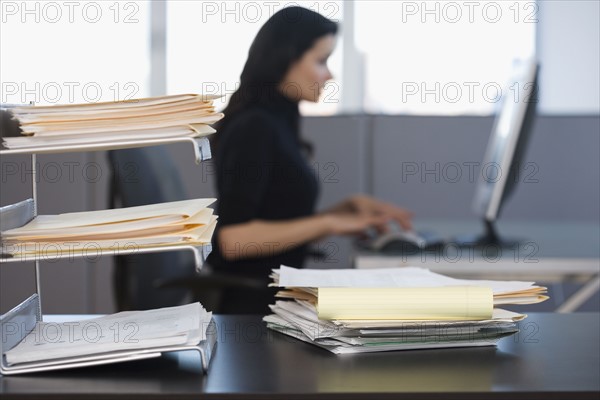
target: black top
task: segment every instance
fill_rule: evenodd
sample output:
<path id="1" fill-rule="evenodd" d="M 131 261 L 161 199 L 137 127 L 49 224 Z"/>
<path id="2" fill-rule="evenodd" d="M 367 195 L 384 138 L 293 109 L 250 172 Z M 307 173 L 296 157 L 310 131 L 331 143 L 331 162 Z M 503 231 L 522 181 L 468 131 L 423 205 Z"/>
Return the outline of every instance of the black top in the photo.
<path id="1" fill-rule="evenodd" d="M 278 92 L 244 110 L 230 120 L 218 134 L 219 140 L 214 158 L 216 165 L 217 211 L 219 218 L 217 230 L 227 225 L 243 223 L 256 219 L 271 221 L 286 220 L 309 216 L 314 213 L 318 190 L 318 183 L 303 154 L 298 129 L 299 112 L 298 103 L 289 100 Z M 278 267 L 282 264 L 295 267 L 301 267 L 306 256 L 307 246 L 300 246 L 284 252 L 259 258 L 234 261 L 225 261 L 217 243 L 218 233 L 213 234 L 213 250 L 208 261 L 210 265 L 218 269 L 267 279 L 270 269 Z M 273 248 L 281 248 L 286 243 L 272 243 Z"/>

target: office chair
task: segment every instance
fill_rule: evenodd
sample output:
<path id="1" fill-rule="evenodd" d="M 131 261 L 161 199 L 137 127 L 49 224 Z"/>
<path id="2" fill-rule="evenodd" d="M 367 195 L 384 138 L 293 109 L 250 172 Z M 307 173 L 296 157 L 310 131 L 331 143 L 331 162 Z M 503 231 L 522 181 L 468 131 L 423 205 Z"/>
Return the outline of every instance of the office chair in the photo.
<path id="1" fill-rule="evenodd" d="M 112 173 L 109 200 L 111 209 L 116 206 L 129 207 L 186 199 L 184 187 L 175 165 L 164 147 L 148 147 L 109 151 L 108 157 Z M 113 277 L 117 306 L 119 310 L 142 310 L 177 305 L 181 303 L 188 294 L 186 290 L 175 288 L 166 291 L 158 288 L 156 281 L 194 275 L 193 256 L 185 252 L 169 252 L 120 256 L 115 257 L 115 266 Z"/>
<path id="2" fill-rule="evenodd" d="M 250 279 L 212 271 L 209 265 L 205 265 L 199 275 L 196 271 L 192 254 L 188 252 L 167 252 L 120 256 L 115 257 L 115 264 L 113 279 L 118 310 L 140 310 L 179 305 L 185 302 L 200 301 L 207 310 L 220 312 L 221 295 L 226 290 L 264 290 L 263 285 Z M 187 199 L 184 186 L 178 171 L 171 157 L 164 147 L 154 147 L 114 150 L 107 153 L 112 174 L 109 201 L 111 209 L 116 206 L 129 207 Z"/>

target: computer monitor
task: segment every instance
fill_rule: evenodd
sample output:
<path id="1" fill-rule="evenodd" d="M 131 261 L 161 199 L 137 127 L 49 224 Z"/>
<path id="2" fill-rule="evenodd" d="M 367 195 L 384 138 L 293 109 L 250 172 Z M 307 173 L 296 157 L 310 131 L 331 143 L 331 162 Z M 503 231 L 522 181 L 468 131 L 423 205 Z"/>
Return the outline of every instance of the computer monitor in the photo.
<path id="1" fill-rule="evenodd" d="M 513 246 L 519 241 L 511 240 L 504 240 L 498 236 L 494 224 L 499 217 L 502 207 L 521 179 L 522 160 L 532 132 L 538 98 L 538 80 L 539 64 L 534 60 L 523 60 L 515 62 L 508 85 L 503 90 L 500 110 L 496 116 L 482 165 L 482 172 L 479 176 L 473 203 L 473 211 L 482 218 L 485 228 L 484 234 L 477 236 L 464 236 L 456 239 L 462 245 L 483 246 L 491 244 L 501 246 Z"/>

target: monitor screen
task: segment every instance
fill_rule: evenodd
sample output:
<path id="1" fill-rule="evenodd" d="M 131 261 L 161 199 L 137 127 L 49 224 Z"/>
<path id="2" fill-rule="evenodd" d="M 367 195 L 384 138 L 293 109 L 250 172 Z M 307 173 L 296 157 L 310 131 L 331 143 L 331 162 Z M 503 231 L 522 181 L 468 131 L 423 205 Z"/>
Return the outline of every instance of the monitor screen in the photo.
<path id="1" fill-rule="evenodd" d="M 537 78 L 539 66 L 535 60 L 522 60 L 515 63 L 508 85 L 503 89 L 500 110 L 496 117 L 486 151 L 474 198 L 473 208 L 476 214 L 491 222 L 497 219 L 502 205 L 508 195 L 514 188 L 519 178 L 518 174 L 525 148 L 531 133 L 537 99 Z"/>

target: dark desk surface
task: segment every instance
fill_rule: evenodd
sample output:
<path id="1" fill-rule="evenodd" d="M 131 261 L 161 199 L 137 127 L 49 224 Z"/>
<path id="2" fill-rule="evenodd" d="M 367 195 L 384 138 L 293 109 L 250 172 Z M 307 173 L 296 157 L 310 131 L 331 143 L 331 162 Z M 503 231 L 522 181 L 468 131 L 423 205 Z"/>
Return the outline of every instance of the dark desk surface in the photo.
<path id="1" fill-rule="evenodd" d="M 536 398 L 553 399 L 600 398 L 600 314 L 583 313 L 578 314 L 534 314 L 521 323 L 519 335 L 503 339 L 498 347 L 428 350 L 335 356 L 323 350 L 266 329 L 259 316 L 216 316 L 219 327 L 219 343 L 207 377 L 197 373 L 194 355 L 186 353 L 171 357 L 59 372 L 0 377 L 1 399 L 46 398 L 62 399 L 75 398 L 93 399 L 106 398 L 186 398 L 203 399 L 208 398 L 299 399 L 303 398 L 370 399 L 380 398 L 443 399 L 532 399 Z"/>

